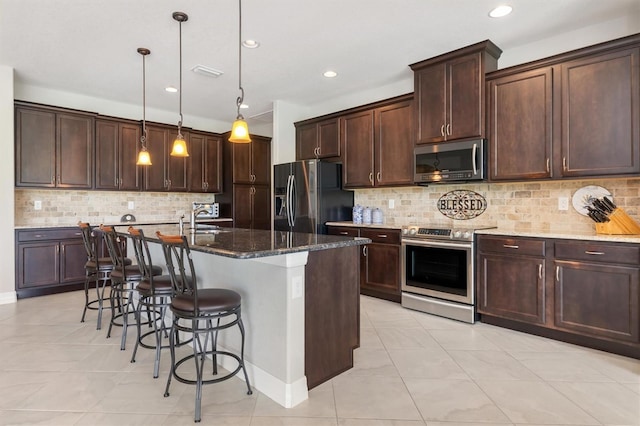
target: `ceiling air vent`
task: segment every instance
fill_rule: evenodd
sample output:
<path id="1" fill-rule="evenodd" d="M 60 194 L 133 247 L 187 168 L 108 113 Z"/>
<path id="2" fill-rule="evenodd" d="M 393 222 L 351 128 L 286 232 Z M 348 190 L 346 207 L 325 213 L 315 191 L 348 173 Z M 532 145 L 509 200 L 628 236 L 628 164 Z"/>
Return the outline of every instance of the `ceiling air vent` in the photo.
<path id="1" fill-rule="evenodd" d="M 199 64 L 190 69 L 195 73 L 210 77 L 216 78 L 224 74 L 223 71 L 218 70 L 202 65 Z"/>

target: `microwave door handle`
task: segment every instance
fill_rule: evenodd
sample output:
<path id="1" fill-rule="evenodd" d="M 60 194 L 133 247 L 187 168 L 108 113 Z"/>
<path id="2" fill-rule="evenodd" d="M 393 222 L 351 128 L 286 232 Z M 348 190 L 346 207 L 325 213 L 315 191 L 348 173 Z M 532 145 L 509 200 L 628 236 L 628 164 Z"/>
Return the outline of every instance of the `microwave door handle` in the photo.
<path id="1" fill-rule="evenodd" d="M 474 176 L 478 174 L 476 156 L 477 158 L 477 145 L 475 142 L 473 145 L 472 154 L 473 174 Z"/>

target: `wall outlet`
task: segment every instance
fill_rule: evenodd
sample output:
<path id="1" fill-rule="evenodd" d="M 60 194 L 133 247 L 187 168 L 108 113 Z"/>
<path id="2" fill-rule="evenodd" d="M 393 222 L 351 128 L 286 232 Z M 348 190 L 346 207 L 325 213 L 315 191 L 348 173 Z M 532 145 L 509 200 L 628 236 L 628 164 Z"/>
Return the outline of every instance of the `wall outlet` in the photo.
<path id="1" fill-rule="evenodd" d="M 389 199 L 388 202 L 388 208 L 390 209 L 394 209 L 395 207 L 395 203 L 394 199 Z"/>
<path id="2" fill-rule="evenodd" d="M 558 209 L 561 210 L 565 211 L 568 210 L 569 206 L 569 198 L 567 197 L 559 197 L 558 200 Z"/>
<path id="3" fill-rule="evenodd" d="M 41 210 L 42 208 L 42 202 L 39 200 L 35 200 L 34 203 L 34 210 Z"/>
<path id="4" fill-rule="evenodd" d="M 134 210 L 135 206 L 134 205 L 134 201 L 128 201 L 128 209 L 130 210 Z"/>

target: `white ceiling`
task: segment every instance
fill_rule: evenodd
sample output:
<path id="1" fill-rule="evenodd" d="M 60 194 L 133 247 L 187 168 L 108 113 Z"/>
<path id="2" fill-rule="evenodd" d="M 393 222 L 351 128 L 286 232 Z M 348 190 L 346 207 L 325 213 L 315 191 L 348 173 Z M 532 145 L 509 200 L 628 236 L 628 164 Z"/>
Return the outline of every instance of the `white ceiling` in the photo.
<path id="1" fill-rule="evenodd" d="M 507 0 L 514 8 L 513 14 L 498 20 L 487 17 L 489 10 L 503 1 L 497 0 L 243 0 L 243 37 L 258 40 L 262 45 L 255 50 L 243 49 L 243 84 L 249 109 L 243 111 L 245 116 L 270 117 L 273 100 L 281 100 L 304 106 L 326 102 L 343 94 L 369 90 L 410 78 L 409 64 L 489 38 L 505 51 L 556 35 L 605 21 L 633 16 L 640 20 L 640 0 Z M 0 64 L 13 67 L 17 85 L 42 87 L 142 106 L 142 58 L 136 51 L 139 46 L 149 48 L 152 54 L 147 57 L 147 108 L 178 112 L 178 95 L 163 91 L 167 85 L 179 86 L 179 24 L 172 19 L 172 11 L 183 11 L 190 17 L 183 25 L 183 112 L 185 116 L 203 117 L 228 122 L 234 120 L 238 83 L 238 1 L 232 0 L 0 0 Z M 197 63 L 222 70 L 224 75 L 214 79 L 188 71 Z M 321 73 L 331 68 L 340 74 L 335 79 L 325 79 Z"/>

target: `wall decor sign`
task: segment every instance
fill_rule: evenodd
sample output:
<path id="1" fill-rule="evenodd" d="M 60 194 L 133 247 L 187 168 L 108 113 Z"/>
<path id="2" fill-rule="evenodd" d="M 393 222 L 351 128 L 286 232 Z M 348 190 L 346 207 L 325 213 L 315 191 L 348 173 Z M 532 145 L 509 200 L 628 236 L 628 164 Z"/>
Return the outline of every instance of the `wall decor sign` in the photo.
<path id="1" fill-rule="evenodd" d="M 455 190 L 446 193 L 440 197 L 437 203 L 438 210 L 444 215 L 450 218 L 460 220 L 465 220 L 472 219 L 482 214 L 486 209 L 487 205 L 487 201 L 482 195 L 470 190 Z"/>

